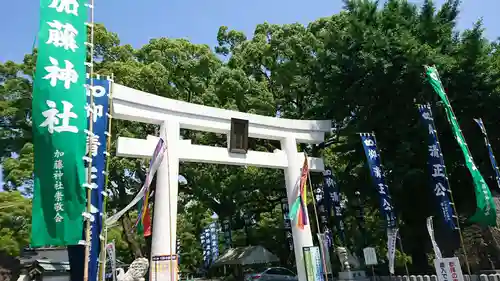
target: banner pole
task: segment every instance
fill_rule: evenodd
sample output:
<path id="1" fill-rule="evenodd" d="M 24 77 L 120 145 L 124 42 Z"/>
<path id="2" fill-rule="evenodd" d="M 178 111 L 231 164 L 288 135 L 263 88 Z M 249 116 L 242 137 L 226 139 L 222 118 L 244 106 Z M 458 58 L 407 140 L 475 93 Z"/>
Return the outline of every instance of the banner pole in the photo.
<path id="1" fill-rule="evenodd" d="M 399 244 L 401 253 L 405 256 L 406 256 L 406 253 L 404 252 L 402 240 L 401 231 L 398 230 L 397 236 L 396 238 L 397 240 L 399 236 Z M 372 130 L 372 135 L 375 142 L 376 144 L 377 142 L 377 148 L 379 151 L 378 155 L 380 160 L 380 164 L 382 165 L 382 162 L 380 148 L 378 145 L 378 144 L 375 133 Z M 404 265 L 406 273 L 409 279 L 409 273 L 408 266 L 405 258 L 404 260 Z M 398 214 L 395 214 L 396 218 L 397 223 L 398 222 L 397 215 Z M 395 209 L 395 205 L 393 205 L 394 210 Z M 385 179 L 386 181 L 388 180 L 386 179 Z"/>
<path id="2" fill-rule="evenodd" d="M 94 136 L 93 135 L 93 128 L 94 122 L 92 122 L 94 113 L 93 110 L 89 110 L 89 115 L 88 119 L 90 120 L 88 130 L 88 138 L 87 171 L 87 214 L 91 215 L 87 218 L 85 229 L 85 255 L 83 273 L 83 281 L 89 281 L 89 263 L 91 235 L 90 231 L 92 214 L 91 210 L 92 202 L 92 191 L 91 187 L 92 175 L 92 145 Z M 94 96 L 92 92 L 94 85 L 94 15 L 94 0 L 90 0 L 90 4 L 86 4 L 90 11 L 90 44 L 87 45 L 90 49 L 90 62 L 87 64 L 90 70 L 89 72 L 90 84 L 90 106 L 93 106 L 94 102 Z"/>
<path id="3" fill-rule="evenodd" d="M 401 252 L 406 256 L 405 251 L 404 253 L 403 245 L 401 237 L 400 232 L 398 234 L 399 238 L 398 241 L 399 239 L 399 244 Z M 410 276 L 407 264 L 406 259 L 404 259 L 404 265 L 406 273 L 408 277 L 408 281 L 409 280 L 409 276 Z"/>
<path id="4" fill-rule="evenodd" d="M 316 201 L 313 188 L 312 189 L 312 185 L 309 168 L 307 174 L 307 179 L 309 184 L 309 188 L 311 192 L 311 195 L 313 199 L 313 206 L 316 223 L 317 229 L 318 234 L 322 234 L 321 233 L 318 216 L 316 205 Z M 321 252 L 321 246 L 320 248 L 319 246 L 322 259 L 322 263 L 325 280 L 326 281 L 328 281 L 327 269 L 326 264 L 326 259 L 324 254 L 322 250 Z M 308 154 L 304 153 L 305 161 L 307 161 L 307 155 Z M 318 242 L 322 243 L 322 240 Z"/>
<path id="5" fill-rule="evenodd" d="M 464 254 L 465 260 L 466 265 L 468 274 L 471 275 L 470 265 L 468 259 L 468 257 L 464 242 L 462 230 L 461 229 L 459 215 L 457 211 L 456 206 L 454 199 L 453 192 L 452 192 L 448 177 L 446 176 L 445 179 L 448 185 L 448 192 L 450 196 L 450 199 L 453 211 L 455 213 L 458 233 L 462 250 Z M 433 126 L 437 144 L 439 151 L 442 153 L 441 147 L 434 120 L 434 118 L 433 119 L 429 121 L 431 122 Z M 446 175 L 448 175 L 446 165 L 444 165 L 443 170 L 445 174 Z M 432 114 L 432 110 L 430 104 L 425 105 L 428 107 Z M 442 154 L 441 156 L 444 162 L 444 157 Z"/>
<path id="6" fill-rule="evenodd" d="M 101 249 L 100 260 L 99 275 L 98 280 L 101 281 L 104 279 L 105 270 L 106 262 L 106 258 L 107 232 L 108 230 L 106 222 L 107 216 L 107 202 L 109 194 L 108 190 L 109 174 L 109 167 L 111 160 L 111 153 L 110 155 L 111 148 L 112 126 L 112 98 L 114 77 L 111 73 L 110 86 L 109 99 L 108 120 L 108 129 L 107 136 L 106 153 L 105 151 L 106 158 L 106 162 L 104 186 L 104 197 L 102 210 L 103 216 L 102 220 L 103 222 L 100 238 L 101 240 Z"/>
<path id="7" fill-rule="evenodd" d="M 90 217 L 86 218 L 85 237 L 85 246 L 84 269 L 84 273 L 83 280 L 88 281 L 89 269 L 89 260 L 91 237 L 91 203 L 92 191 L 91 187 L 92 169 L 92 145 L 94 136 L 93 135 L 93 111 L 89 109 L 89 115 L 88 119 L 90 120 L 88 128 L 88 150 L 87 161 L 88 165 L 87 170 L 87 179 L 88 183 L 87 190 L 87 214 L 90 214 Z M 86 4 L 90 11 L 90 44 L 87 45 L 90 49 L 90 62 L 87 64 L 90 70 L 89 72 L 90 84 L 90 106 L 93 106 L 94 102 L 94 97 L 92 92 L 93 88 L 94 81 L 93 80 L 94 68 L 93 64 L 94 60 L 93 56 L 94 54 L 94 0 L 90 0 L 90 4 Z"/>
<path id="8" fill-rule="evenodd" d="M 487 147 L 490 158 L 490 162 L 495 173 L 495 178 L 497 183 L 497 187 L 500 188 L 500 175 L 497 163 L 490 143 L 484 123 L 481 118 L 477 119 L 473 118 L 475 119 L 473 119 L 480 128 L 481 131 L 483 135 L 486 147 Z M 491 230 L 491 226 L 484 229 L 490 234 L 497 248 L 500 247 L 500 246 L 497 240 L 493 234 Z M 494 265 L 492 265 L 492 269 L 494 269 Z"/>

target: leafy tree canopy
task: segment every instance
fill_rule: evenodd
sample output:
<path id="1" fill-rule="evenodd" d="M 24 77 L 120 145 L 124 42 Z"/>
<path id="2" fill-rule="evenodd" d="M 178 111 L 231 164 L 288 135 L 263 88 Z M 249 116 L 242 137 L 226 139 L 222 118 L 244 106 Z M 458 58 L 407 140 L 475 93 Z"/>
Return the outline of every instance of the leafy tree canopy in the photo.
<path id="1" fill-rule="evenodd" d="M 366 239 L 372 244 L 384 249 L 385 234 L 380 225 L 377 194 L 370 181 L 358 133 L 372 131 L 376 133 L 390 190 L 398 213 L 405 250 L 411 258 L 410 270 L 422 272 L 429 269 L 429 254 L 431 250 L 425 227 L 425 220 L 429 215 L 440 216 L 429 183 L 425 130 L 420 124 L 416 103 L 428 103 L 432 105 L 456 205 L 461 218 L 467 218 L 476 208 L 471 180 L 437 98 L 423 77 L 423 64 L 436 64 L 477 165 L 486 177 L 491 189 L 497 189 L 482 138 L 472 119 L 480 117 L 484 120 L 494 152 L 500 151 L 497 109 L 500 103 L 500 49 L 498 43 L 484 39 L 481 21 L 476 22 L 469 31 L 457 32 L 456 23 L 459 12 L 459 0 L 448 0 L 440 8 L 427 0 L 420 6 L 402 0 L 387 0 L 383 6 L 374 1 L 346 0 L 344 10 L 338 14 L 311 22 L 306 26 L 299 24 L 259 24 L 250 38 L 241 32 L 222 26 L 217 34 L 218 45 L 213 52 L 209 46 L 194 44 L 184 39 L 157 38 L 138 49 L 120 43 L 119 36 L 96 24 L 96 70 L 103 75 L 113 75 L 117 83 L 162 96 L 211 106 L 272 116 L 279 110 L 282 117 L 301 119 L 332 119 L 335 126 L 334 138 L 339 142 L 324 150 L 301 145 L 301 149 L 315 156 L 323 156 L 327 165 L 333 167 L 342 189 L 348 199 L 346 217 L 349 245 L 359 246 L 350 200 L 358 190 L 365 200 L 369 230 Z M 214 211 L 222 218 L 230 218 L 236 234 L 243 228 L 242 213 L 253 212 L 260 219 L 251 242 L 266 245 L 285 259 L 287 254 L 267 238 L 282 237 L 281 218 L 276 207 L 284 191 L 282 171 L 252 168 L 183 163 L 180 168 L 188 183 L 180 187 L 179 220 L 179 236 L 193 245 L 207 218 L 206 210 Z M 31 85 L 36 52 L 27 55 L 22 63 L 7 62 L 0 65 L 0 147 L 5 176 L 4 190 L 31 192 L 33 148 L 31 144 Z M 144 178 L 147 160 L 112 157 L 110 168 L 112 197 L 109 203 L 110 212 L 116 211 L 128 203 Z M 113 125 L 112 149 L 116 147 L 116 136 L 143 138 L 158 131 L 156 126 L 117 120 Z M 134 213 L 126 215 L 120 226 L 124 231 L 113 232 L 117 240 L 120 233 L 131 257 L 142 253 L 137 237 L 129 235 Z M 226 147 L 226 136 L 185 130 L 182 137 L 199 144 Z M 494 243 L 471 226 L 465 225 L 467 244 L 483 250 Z M 201 250 L 192 245 L 187 252 L 185 270 L 194 270 L 200 261 Z M 278 142 L 251 139 L 251 149 L 271 152 L 280 146 Z M 446 251 L 455 251 L 458 245 L 450 239 L 440 239 L 450 234 L 437 227 L 439 242 Z M 476 269 L 484 267 L 485 259 L 475 252 L 470 259 Z"/>

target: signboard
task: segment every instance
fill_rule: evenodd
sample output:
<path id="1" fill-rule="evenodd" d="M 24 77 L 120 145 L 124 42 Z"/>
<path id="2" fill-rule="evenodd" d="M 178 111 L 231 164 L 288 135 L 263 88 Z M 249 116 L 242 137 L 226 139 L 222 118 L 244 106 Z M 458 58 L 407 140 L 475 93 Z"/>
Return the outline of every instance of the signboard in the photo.
<path id="1" fill-rule="evenodd" d="M 451 258 L 434 259 L 434 264 L 438 281 L 464 281 L 464 279 L 461 268 L 459 260 L 456 256 Z"/>
<path id="2" fill-rule="evenodd" d="M 321 254 L 319 247 L 315 246 L 309 247 L 303 247 L 304 260 L 306 272 L 307 281 L 325 281 L 323 268 Z"/>
<path id="3" fill-rule="evenodd" d="M 152 256 L 151 261 L 152 262 L 151 267 L 153 276 L 153 280 L 158 280 L 162 277 L 169 276 L 164 274 L 164 273 L 168 273 L 172 274 L 172 270 L 176 275 L 177 271 L 177 255 L 160 255 L 156 256 Z"/>
<path id="4" fill-rule="evenodd" d="M 365 262 L 365 265 L 369 266 L 376 265 L 378 264 L 377 257 L 376 253 L 375 248 L 371 247 L 367 247 L 363 249 L 364 258 Z"/>

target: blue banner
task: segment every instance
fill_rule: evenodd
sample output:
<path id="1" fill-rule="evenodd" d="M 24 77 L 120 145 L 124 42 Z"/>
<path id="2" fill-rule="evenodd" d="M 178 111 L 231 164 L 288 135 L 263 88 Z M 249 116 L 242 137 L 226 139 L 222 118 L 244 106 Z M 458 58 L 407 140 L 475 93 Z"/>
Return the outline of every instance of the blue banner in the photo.
<path id="1" fill-rule="evenodd" d="M 209 226 L 210 235 L 211 255 L 211 262 L 215 262 L 219 257 L 219 239 L 218 235 L 217 222 L 212 222 Z"/>
<path id="2" fill-rule="evenodd" d="M 225 250 L 226 250 L 232 247 L 232 238 L 231 227 L 231 223 L 230 219 L 224 219 L 222 223 L 222 225 L 224 236 L 224 240 Z"/>
<path id="3" fill-rule="evenodd" d="M 368 166 L 370 170 L 371 177 L 379 195 L 379 201 L 381 216 L 385 218 L 386 222 L 386 227 L 389 229 L 395 228 L 397 223 L 393 205 L 389 194 L 388 187 L 385 182 L 385 175 L 382 169 L 381 164 L 380 155 L 378 151 L 376 142 L 374 134 L 366 133 L 359 134 L 360 135 L 367 160 Z"/>
<path id="4" fill-rule="evenodd" d="M 177 255 L 178 265 L 180 264 L 180 259 L 181 243 L 180 238 L 177 238 L 176 251 Z"/>
<path id="5" fill-rule="evenodd" d="M 205 227 L 207 228 L 204 228 L 202 233 L 201 236 L 201 242 L 203 251 L 203 255 L 204 267 L 207 268 L 210 266 L 211 256 L 211 246 L 210 231 L 209 227 Z"/>
<path id="6" fill-rule="evenodd" d="M 447 178 L 445 165 L 443 156 L 437 136 L 437 132 L 434 125 L 434 122 L 430 105 L 418 105 L 418 107 L 423 125 L 427 132 L 428 136 L 428 165 L 431 176 L 431 187 L 440 209 L 444 221 L 451 229 L 455 229 L 455 225 L 453 215 L 453 211 L 448 193 L 450 192 Z"/>
<path id="7" fill-rule="evenodd" d="M 318 214 L 318 220 L 320 227 L 323 231 L 324 233 L 324 229 L 327 228 L 328 230 L 328 222 L 327 211 L 325 206 L 325 202 L 324 198 L 325 198 L 323 190 L 323 183 L 319 184 L 313 183 L 312 186 L 313 194 L 315 197 L 316 207 Z"/>
<path id="8" fill-rule="evenodd" d="M 327 246 L 330 247 L 333 245 L 333 236 L 329 225 L 330 225 L 329 219 L 331 214 L 331 204 L 327 203 L 330 197 L 325 190 L 323 180 L 322 183 L 314 186 L 313 190 L 315 198 L 316 203 L 316 207 L 318 211 L 319 223 L 323 234 L 325 234 L 324 239 Z M 330 208 L 327 208 L 326 205 L 330 206 Z"/>
<path id="9" fill-rule="evenodd" d="M 87 119 L 92 111 L 92 120 L 88 121 L 93 123 L 92 134 L 87 136 L 87 147 L 91 143 L 92 162 L 91 189 L 92 187 L 91 202 L 91 213 L 94 219 L 91 222 L 91 242 L 89 254 L 89 281 L 97 280 L 98 274 L 98 262 L 100 250 L 100 236 L 102 228 L 102 215 L 104 197 L 104 193 L 106 158 L 106 149 L 108 130 L 108 108 L 109 102 L 110 80 L 98 79 L 93 79 L 93 90 L 90 89 L 90 79 L 87 80 L 88 85 L 87 90 L 87 98 L 88 102 L 85 108 L 87 112 Z M 90 94 L 93 93 L 93 105 L 90 104 Z"/>
<path id="10" fill-rule="evenodd" d="M 293 250 L 294 246 L 293 241 L 293 237 L 291 227 L 291 221 L 289 217 L 289 205 L 286 197 L 285 197 L 281 199 L 281 205 L 282 213 L 284 218 L 283 227 L 284 225 L 285 238 L 287 245 L 287 249 L 291 251 Z"/>
<path id="11" fill-rule="evenodd" d="M 365 220 L 364 213 L 364 203 L 362 199 L 361 200 L 361 195 L 359 191 L 355 191 L 354 196 L 355 194 L 355 198 L 353 204 L 355 212 L 355 217 L 358 224 L 358 228 L 360 233 L 363 238 L 363 246 L 364 248 L 367 244 L 366 235 L 365 223 L 364 218 Z"/>
<path id="12" fill-rule="evenodd" d="M 488 138 L 484 124 L 481 118 L 477 119 L 473 119 L 478 125 L 479 126 L 484 137 L 485 143 L 487 147 L 489 155 L 491 165 L 495 172 L 495 176 L 498 188 L 500 189 L 500 173 L 496 160 L 494 156 L 493 151 Z"/>
<path id="13" fill-rule="evenodd" d="M 343 212 L 341 204 L 341 198 L 340 189 L 331 169 L 332 168 L 326 167 L 323 173 L 323 190 L 325 194 L 325 205 L 327 209 L 327 214 L 328 219 L 331 215 L 332 209 L 334 214 L 336 231 L 341 239 L 342 243 L 345 243 L 345 236 L 343 216 Z M 325 233 L 327 232 L 325 229 Z"/>

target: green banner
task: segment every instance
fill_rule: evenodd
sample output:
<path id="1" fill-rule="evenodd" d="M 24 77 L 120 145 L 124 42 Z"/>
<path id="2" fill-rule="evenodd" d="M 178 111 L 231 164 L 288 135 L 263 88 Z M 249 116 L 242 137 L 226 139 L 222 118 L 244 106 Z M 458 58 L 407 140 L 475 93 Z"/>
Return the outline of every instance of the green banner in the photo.
<path id="1" fill-rule="evenodd" d="M 473 159 L 467 145 L 464 137 L 460 129 L 458 122 L 441 82 L 436 68 L 432 67 L 426 66 L 426 74 L 431 85 L 442 101 L 445 109 L 447 118 L 451 126 L 454 135 L 463 153 L 467 167 L 473 179 L 475 189 L 477 209 L 475 214 L 470 218 L 471 222 L 475 222 L 484 226 L 496 226 L 496 210 L 493 198 L 489 188 L 481 174 L 474 163 Z"/>
<path id="2" fill-rule="evenodd" d="M 84 131 L 87 127 L 87 114 L 85 106 L 87 100 L 85 87 L 86 75 L 86 33 L 87 8 L 82 0 L 40 0 L 40 24 L 38 53 L 33 91 L 32 110 L 34 153 L 34 195 L 33 199 L 31 247 L 68 245 L 77 244 L 82 239 L 83 229 L 83 214 L 86 206 L 86 193 L 83 185 L 86 179 L 83 158 L 86 152 L 86 135 Z"/>

